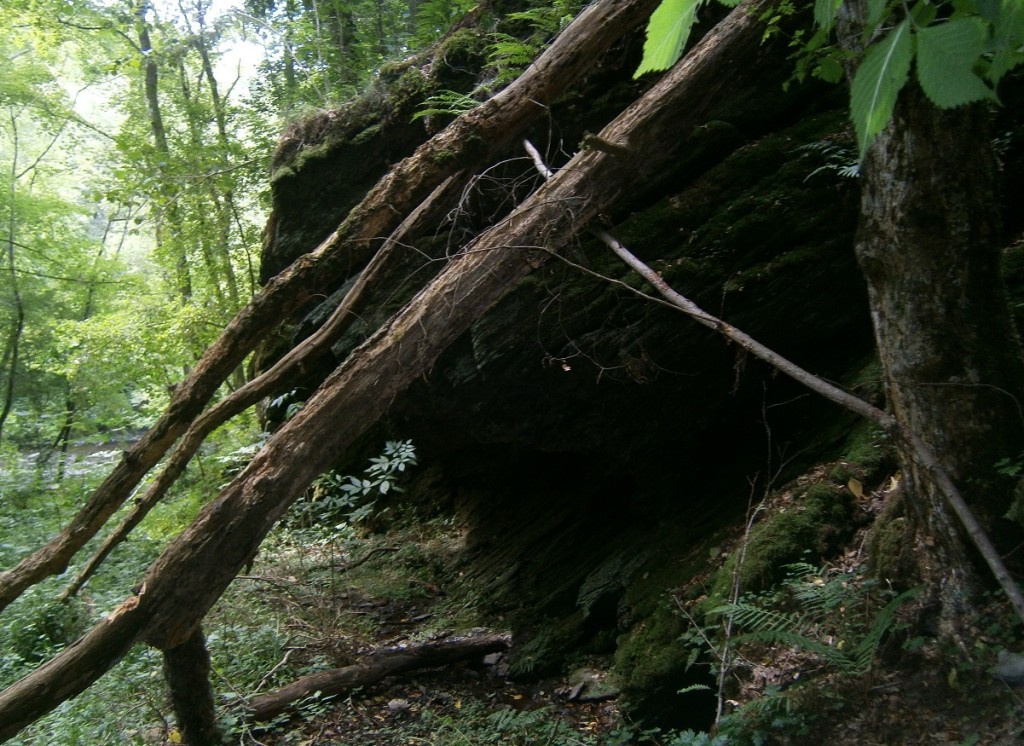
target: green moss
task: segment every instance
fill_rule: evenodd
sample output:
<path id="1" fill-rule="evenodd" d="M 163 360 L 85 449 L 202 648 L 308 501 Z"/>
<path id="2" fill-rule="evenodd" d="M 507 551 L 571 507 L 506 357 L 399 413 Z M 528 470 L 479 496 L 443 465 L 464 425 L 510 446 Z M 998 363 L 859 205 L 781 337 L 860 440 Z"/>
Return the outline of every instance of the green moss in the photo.
<path id="1" fill-rule="evenodd" d="M 734 552 L 715 574 L 708 600 L 700 606 L 702 611 L 707 611 L 728 598 L 734 582 L 734 576 L 739 573 L 739 586 L 744 592 L 761 590 L 772 585 L 784 576 L 783 566 L 809 557 L 812 562 L 828 556 L 837 549 L 852 531 L 851 521 L 853 514 L 852 496 L 847 489 L 825 482 L 818 482 L 806 488 L 803 494 L 797 495 L 790 506 L 773 514 L 754 527 L 744 548 Z M 737 565 L 741 556 L 743 564 Z"/>
<path id="2" fill-rule="evenodd" d="M 892 446 L 884 432 L 876 425 L 866 421 L 862 421 L 850 431 L 843 459 L 849 463 L 857 465 L 863 474 L 862 479 L 873 481 L 880 477 L 885 466 L 892 461 L 893 455 Z"/>
<path id="3" fill-rule="evenodd" d="M 689 652 L 679 641 L 685 627 L 684 620 L 666 600 L 659 604 L 653 613 L 626 635 L 620 637 L 615 656 L 615 672 L 627 696 L 656 691 L 680 677 L 686 670 Z"/>
<path id="4" fill-rule="evenodd" d="M 872 574 L 881 579 L 903 585 L 913 585 L 916 581 L 917 563 L 914 555 L 915 542 L 911 541 L 912 530 L 903 512 L 902 500 L 890 500 L 872 525 L 865 542 L 869 568 Z"/>
<path id="5" fill-rule="evenodd" d="M 421 71 L 415 67 L 411 67 L 402 74 L 391 88 L 391 93 L 400 99 L 421 98 L 429 88 L 428 81 Z"/>
<path id="6" fill-rule="evenodd" d="M 487 41 L 478 29 L 463 28 L 456 31 L 441 42 L 432 60 L 430 76 L 432 82 L 437 88 L 464 92 L 470 89 L 475 82 L 475 71 L 480 69 L 485 63 Z"/>
<path id="7" fill-rule="evenodd" d="M 431 153 L 430 158 L 436 165 L 443 166 L 457 161 L 459 157 L 459 153 L 455 150 L 448 148 L 443 148 Z"/>
<path id="8" fill-rule="evenodd" d="M 877 520 L 873 526 L 866 543 L 868 551 L 870 569 L 875 576 L 882 578 L 892 579 L 900 577 L 900 570 L 904 563 L 904 553 L 907 546 L 913 546 L 908 543 L 909 529 L 905 518 L 901 517 L 890 520 Z"/>
<path id="9" fill-rule="evenodd" d="M 367 127 L 363 130 L 354 136 L 351 140 L 351 145 L 363 145 L 381 134 L 382 126 L 378 123 Z"/>
<path id="10" fill-rule="evenodd" d="M 273 171 L 269 180 L 271 186 L 276 186 L 290 178 L 294 178 L 296 175 L 296 171 L 292 168 L 288 166 L 281 166 Z"/>
<path id="11" fill-rule="evenodd" d="M 386 84 L 392 83 L 398 79 L 408 67 L 408 62 L 404 61 L 387 62 L 381 65 L 376 73 L 379 81 Z"/>
<path id="12" fill-rule="evenodd" d="M 297 152 L 294 159 L 290 165 L 290 169 L 296 173 L 300 172 L 309 164 L 315 161 L 328 159 L 331 155 L 335 144 L 332 142 L 323 142 L 315 145 L 304 147 Z M 272 184 L 276 179 L 280 171 L 285 169 L 279 169 L 272 179 Z"/>

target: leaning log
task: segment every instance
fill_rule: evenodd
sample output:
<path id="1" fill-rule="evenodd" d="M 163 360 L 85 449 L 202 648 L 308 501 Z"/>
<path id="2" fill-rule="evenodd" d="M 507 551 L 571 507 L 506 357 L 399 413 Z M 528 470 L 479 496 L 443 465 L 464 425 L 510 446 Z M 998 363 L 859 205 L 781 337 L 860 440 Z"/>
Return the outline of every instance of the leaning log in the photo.
<path id="1" fill-rule="evenodd" d="M 484 165 L 509 145 L 528 126 L 548 111 L 549 105 L 592 69 L 601 54 L 647 18 L 658 0 L 600 0 L 581 12 L 559 37 L 513 84 L 475 109 L 464 114 L 422 146 L 414 154 L 395 166 L 316 250 L 300 258 L 273 279 L 229 324 L 196 364 L 187 378 L 176 388 L 167 409 L 150 430 L 127 452 L 74 518 L 57 536 L 0 576 L 0 611 L 30 586 L 65 570 L 74 555 L 98 532 L 210 401 L 217 389 L 279 321 L 366 262 L 379 246 L 379 237 L 386 236 L 444 180 L 459 171 Z"/>
<path id="2" fill-rule="evenodd" d="M 252 722 L 266 722 L 293 708 L 303 700 L 314 695 L 328 697 L 377 683 L 386 677 L 409 671 L 436 667 L 479 658 L 487 654 L 507 650 L 509 643 L 508 635 L 487 635 L 476 637 L 449 639 L 405 646 L 384 650 L 370 655 L 361 663 L 317 673 L 303 677 L 274 691 L 255 697 L 248 702 L 246 719 Z"/>
<path id="3" fill-rule="evenodd" d="M 518 282 L 636 184 L 652 178 L 678 155 L 688 133 L 708 119 L 718 104 L 741 91 L 747 73 L 757 70 L 772 54 L 760 45 L 763 31 L 758 12 L 773 0 L 747 0 L 728 15 L 666 76 L 599 134 L 600 139 L 620 146 L 620 150 L 586 150 L 576 155 L 560 172 L 505 219 L 476 239 L 406 306 L 350 355 L 292 419 L 282 426 L 247 466 L 166 550 L 150 568 L 140 592 L 120 606 L 112 620 L 105 620 L 69 650 L 77 650 L 77 658 L 64 653 L 0 694 L 0 740 L 9 736 L 88 686 L 141 639 L 163 651 L 186 642 L 237 573 L 252 559 L 266 534 L 305 488 L 384 413 L 392 400 L 415 380 L 428 374 L 440 354 Z M 91 653 L 89 667 L 82 668 L 83 657 Z"/>

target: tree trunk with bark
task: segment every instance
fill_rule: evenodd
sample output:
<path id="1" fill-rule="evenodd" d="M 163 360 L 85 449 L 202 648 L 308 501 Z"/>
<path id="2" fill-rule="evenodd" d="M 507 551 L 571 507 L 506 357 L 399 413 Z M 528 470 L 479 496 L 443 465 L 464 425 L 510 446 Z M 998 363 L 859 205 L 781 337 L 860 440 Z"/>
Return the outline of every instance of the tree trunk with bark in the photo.
<path id="1" fill-rule="evenodd" d="M 210 681 L 211 661 L 202 629 L 197 627 L 189 638 L 181 644 L 164 651 L 164 672 L 178 724 L 188 746 L 215 746 L 223 741 L 217 725 L 213 690 Z"/>
<path id="2" fill-rule="evenodd" d="M 996 470 L 998 460 L 1018 457 L 1024 448 L 1024 363 L 1001 279 L 995 163 L 988 134 L 986 110 L 980 106 L 941 110 L 932 105 L 914 84 L 900 95 L 892 122 L 869 149 L 863 168 L 862 219 L 855 251 L 867 282 L 878 349 L 890 411 L 904 429 L 918 434 L 927 442 L 987 528 L 996 530 L 996 541 L 1021 534 L 1003 518 L 1012 505 L 1013 480 Z M 900 455 L 908 512 L 916 530 L 920 573 L 941 604 L 945 631 L 955 634 L 974 583 L 957 522 L 908 445 L 901 444 Z"/>

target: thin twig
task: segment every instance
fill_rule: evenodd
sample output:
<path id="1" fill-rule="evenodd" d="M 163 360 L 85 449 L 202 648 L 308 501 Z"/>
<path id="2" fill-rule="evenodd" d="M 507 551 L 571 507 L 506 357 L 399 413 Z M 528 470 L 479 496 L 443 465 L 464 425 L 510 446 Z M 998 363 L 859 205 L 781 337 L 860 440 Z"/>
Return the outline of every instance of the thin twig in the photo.
<path id="1" fill-rule="evenodd" d="M 277 671 L 287 664 L 292 653 L 294 652 L 295 648 L 289 648 L 281 660 L 276 665 L 271 668 L 254 689 L 252 693 L 254 694 L 258 693 Z"/>
<path id="2" fill-rule="evenodd" d="M 362 557 L 347 563 L 339 564 L 330 563 L 329 567 L 339 573 L 343 573 L 351 570 L 365 563 L 375 556 L 380 553 L 397 551 L 399 547 L 389 545 L 374 548 Z"/>

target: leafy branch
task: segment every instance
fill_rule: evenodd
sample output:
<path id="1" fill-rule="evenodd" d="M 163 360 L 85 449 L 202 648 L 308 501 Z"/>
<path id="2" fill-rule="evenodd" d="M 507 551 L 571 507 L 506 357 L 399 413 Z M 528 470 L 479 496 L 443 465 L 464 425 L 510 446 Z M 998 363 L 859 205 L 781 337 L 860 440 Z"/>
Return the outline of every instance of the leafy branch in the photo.
<path id="1" fill-rule="evenodd" d="M 999 101 L 995 91 L 1002 77 L 1024 61 L 1024 3 L 1015 0 L 918 0 L 915 4 L 898 0 L 868 0 L 866 13 L 857 30 L 842 28 L 848 46 L 863 47 L 862 56 L 851 79 L 850 115 L 856 131 L 861 160 L 874 139 L 891 120 L 897 97 L 910 80 L 912 68 L 917 84 L 936 107 L 949 109 L 984 100 Z M 634 76 L 666 69 L 680 59 L 699 11 L 710 0 L 663 0 L 649 20 L 643 58 Z M 826 37 L 840 26 L 843 0 L 814 0 L 814 23 L 818 31 L 805 46 L 805 51 L 816 51 Z M 838 82 L 839 65 L 831 64 L 827 78 Z M 737 0 L 719 0 L 721 5 L 734 6 Z"/>

